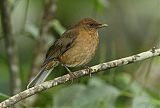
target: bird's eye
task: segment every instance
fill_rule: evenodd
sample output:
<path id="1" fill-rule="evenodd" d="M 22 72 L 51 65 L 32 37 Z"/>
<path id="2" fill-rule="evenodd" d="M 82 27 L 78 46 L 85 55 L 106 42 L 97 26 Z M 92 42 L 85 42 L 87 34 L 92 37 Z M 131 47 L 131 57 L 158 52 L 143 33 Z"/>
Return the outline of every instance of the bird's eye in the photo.
<path id="1" fill-rule="evenodd" d="M 93 22 L 92 24 L 89 24 L 89 26 L 93 27 L 94 26 Z"/>

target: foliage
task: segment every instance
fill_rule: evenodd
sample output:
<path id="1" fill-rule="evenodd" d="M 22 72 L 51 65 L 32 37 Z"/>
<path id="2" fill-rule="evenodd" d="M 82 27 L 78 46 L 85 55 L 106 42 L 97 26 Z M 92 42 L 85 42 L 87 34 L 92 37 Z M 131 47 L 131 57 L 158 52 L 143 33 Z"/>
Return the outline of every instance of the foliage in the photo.
<path id="1" fill-rule="evenodd" d="M 157 0 L 142 0 L 138 1 L 134 0 L 57 0 L 57 9 L 51 24 L 52 28 L 48 33 L 52 36 L 47 36 L 48 46 L 53 43 L 55 39 L 59 37 L 66 29 L 79 20 L 85 17 L 91 17 L 100 21 L 101 22 L 108 22 L 109 28 L 100 30 L 100 45 L 95 58 L 93 60 L 89 65 L 95 64 L 131 55 L 150 49 L 154 46 L 159 46 L 160 22 L 160 7 L 159 9 L 160 2 Z M 65 85 L 56 87 L 44 92 L 40 93 L 37 100 L 33 106 L 37 107 L 48 108 L 118 108 L 160 108 L 160 90 L 159 58 L 149 60 L 134 64 L 109 70 L 92 76 L 92 78 L 85 77 L 80 79 L 79 84 L 76 80 L 71 86 Z M 20 68 L 21 72 L 22 88 L 25 89 L 28 82 L 28 76 L 32 64 L 34 49 L 38 41 L 41 24 L 42 15 L 44 8 L 44 0 L 27 0 L 23 1 L 19 0 L 10 0 L 13 31 L 17 46 L 18 46 L 18 52 L 20 60 Z M 6 99 L 10 94 L 10 82 L 8 64 L 2 29 L 0 24 L 0 97 L 0 101 Z M 53 74 L 48 78 L 52 79 L 65 73 L 67 71 L 60 66 L 54 69 Z M 74 68 L 71 70 L 76 70 L 80 68 Z"/>
<path id="2" fill-rule="evenodd" d="M 88 82 L 87 86 L 80 84 L 76 84 L 72 86 L 65 88 L 59 91 L 54 98 L 54 107 L 57 108 L 92 108 L 107 108 L 105 107 L 113 108 L 115 101 L 119 94 L 119 90 L 112 86 L 113 85 L 108 85 L 104 82 L 99 79 L 95 78 L 93 78 Z"/>
<path id="3" fill-rule="evenodd" d="M 124 91 L 115 87 L 115 86 L 105 83 L 104 81 L 95 77 L 90 79 L 87 85 L 80 84 L 76 84 L 69 87 L 67 87 L 57 92 L 55 96 L 53 96 L 54 102 L 53 100 L 54 108 L 98 108 L 158 108 L 158 105 L 152 102 L 153 97 L 152 97 L 146 92 L 144 90 L 137 82 L 132 82 L 131 86 L 130 84 L 128 88 L 128 89 Z M 126 104 L 130 101 L 131 105 Z"/>

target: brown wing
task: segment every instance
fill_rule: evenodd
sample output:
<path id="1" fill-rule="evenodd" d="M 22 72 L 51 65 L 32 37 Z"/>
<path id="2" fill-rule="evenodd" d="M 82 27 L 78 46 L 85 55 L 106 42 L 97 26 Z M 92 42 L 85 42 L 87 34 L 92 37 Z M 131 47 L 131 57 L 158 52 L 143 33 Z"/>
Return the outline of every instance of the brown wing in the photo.
<path id="1" fill-rule="evenodd" d="M 49 62 L 50 60 L 55 59 L 56 59 L 65 52 L 69 49 L 74 45 L 74 41 L 79 33 L 78 30 L 74 29 L 71 29 L 62 34 L 62 36 L 56 41 L 54 43 L 49 49 L 47 52 L 45 61 L 44 61 L 43 65 Z"/>

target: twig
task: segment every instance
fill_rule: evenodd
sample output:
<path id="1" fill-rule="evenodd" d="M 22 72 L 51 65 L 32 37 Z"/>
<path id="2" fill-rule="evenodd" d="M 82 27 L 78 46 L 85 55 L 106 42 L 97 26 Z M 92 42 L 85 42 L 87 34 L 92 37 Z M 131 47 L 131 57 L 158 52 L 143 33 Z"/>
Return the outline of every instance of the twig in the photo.
<path id="1" fill-rule="evenodd" d="M 11 91 L 11 93 L 12 95 L 18 93 L 20 90 L 20 84 L 21 86 L 20 82 L 19 69 L 18 59 L 17 50 L 13 35 L 12 30 L 11 22 L 10 13 L 8 0 L 1 0 L 0 6 L 1 16 L 1 20 L 2 26 L 4 37 L 5 45 L 7 52 L 8 64 L 9 62 L 10 75 Z"/>
<path id="2" fill-rule="evenodd" d="M 29 80 L 33 80 L 31 79 L 36 75 L 40 68 L 42 63 L 42 60 L 46 52 L 47 48 L 47 39 L 46 39 L 48 34 L 51 27 L 51 22 L 53 19 L 55 14 L 56 8 L 56 1 L 58 0 L 45 0 L 44 12 L 43 13 L 41 26 L 40 31 L 39 37 L 36 48 L 35 47 L 35 52 L 33 58 L 33 60 L 32 64 L 33 62 L 31 69 L 31 71 L 29 75 Z"/>
<path id="3" fill-rule="evenodd" d="M 93 74 L 94 73 L 100 72 L 100 71 L 116 67 L 125 65 L 136 62 L 144 60 L 152 57 L 159 56 L 160 56 L 160 49 L 153 49 L 142 53 L 127 57 L 116 60 L 115 60 L 108 62 L 96 65 L 86 69 L 81 70 L 74 72 L 74 75 L 78 76 L 74 79 L 76 79 L 83 76 L 88 75 L 91 73 Z M 26 90 L 21 92 L 18 94 L 0 103 L 0 108 L 2 108 L 7 107 L 16 103 L 22 100 L 35 94 L 48 89 L 55 86 L 62 84 L 70 80 L 73 80 L 69 77 L 72 77 L 68 74 L 61 76 L 49 81 L 47 81 L 39 85 Z"/>

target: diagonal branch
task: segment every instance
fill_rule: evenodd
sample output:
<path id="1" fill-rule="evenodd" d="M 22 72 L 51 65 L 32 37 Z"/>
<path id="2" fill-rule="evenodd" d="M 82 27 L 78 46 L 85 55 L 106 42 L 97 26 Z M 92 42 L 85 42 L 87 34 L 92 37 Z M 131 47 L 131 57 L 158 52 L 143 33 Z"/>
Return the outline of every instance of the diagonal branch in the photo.
<path id="1" fill-rule="evenodd" d="M 8 0 L 1 0 L 0 4 L 1 18 L 2 27 L 4 36 L 5 45 L 7 52 L 8 64 L 9 62 L 10 75 L 11 91 L 11 93 L 12 95 L 18 93 L 20 90 L 20 83 L 19 68 L 18 59 L 17 50 L 13 35 L 12 31 L 11 20 L 9 5 Z"/>
<path id="2" fill-rule="evenodd" d="M 157 49 L 153 48 L 153 49 L 142 53 L 127 57 L 116 60 L 115 60 L 108 62 L 99 64 L 91 67 L 87 69 L 80 70 L 73 73 L 77 76 L 75 79 L 83 76 L 88 75 L 91 73 L 93 74 L 94 73 L 101 72 L 99 71 L 105 70 L 116 67 L 125 65 L 136 62 L 140 61 L 157 56 L 160 56 L 160 49 Z M 11 97 L 8 99 L 0 103 L 0 108 L 2 108 L 10 106 L 18 102 L 23 100 L 24 99 L 42 91 L 46 90 L 50 88 L 64 83 L 70 80 L 71 80 L 70 76 L 71 75 L 67 74 L 49 81 L 47 81 L 39 85 L 26 90 L 21 92 L 20 93 L 15 95 L 16 96 Z"/>

